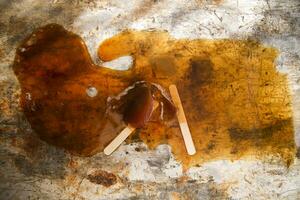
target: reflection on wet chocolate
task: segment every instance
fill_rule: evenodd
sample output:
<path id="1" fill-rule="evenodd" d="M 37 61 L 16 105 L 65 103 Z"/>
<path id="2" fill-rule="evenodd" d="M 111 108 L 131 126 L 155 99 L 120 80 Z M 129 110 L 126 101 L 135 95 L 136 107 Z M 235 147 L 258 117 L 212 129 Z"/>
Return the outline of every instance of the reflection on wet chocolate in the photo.
<path id="1" fill-rule="evenodd" d="M 211 160 L 224 158 L 237 159 L 243 156 L 251 156 L 280 155 L 287 164 L 292 162 L 295 154 L 291 102 L 286 76 L 277 72 L 274 63 L 277 56 L 277 50 L 253 41 L 231 40 L 174 40 L 166 32 L 154 31 L 125 31 L 103 42 L 98 49 L 100 60 L 110 61 L 121 56 L 131 55 L 134 59 L 134 66 L 125 72 L 94 65 L 84 43 L 81 38 L 58 25 L 52 24 L 39 29 L 26 39 L 18 48 L 13 68 L 22 88 L 21 105 L 25 114 L 32 127 L 42 139 L 52 144 L 66 149 L 73 153 L 83 155 L 91 155 L 102 150 L 128 123 L 140 128 L 137 134 L 151 149 L 162 143 L 170 144 L 175 155 L 186 167 Z M 175 111 L 165 89 L 171 84 L 177 85 L 198 154 L 191 157 L 187 156 L 178 124 L 174 115 Z M 160 101 L 160 107 L 151 114 L 153 99 Z M 124 97 L 124 89 L 127 93 Z M 136 88 L 130 91 L 131 87 Z"/>
<path id="2" fill-rule="evenodd" d="M 123 120 L 128 124 L 129 124 L 134 127 L 139 128 L 143 127 L 149 119 L 151 115 L 153 108 L 153 100 L 151 94 L 151 92 L 149 88 L 145 86 L 142 86 L 134 88 L 133 95 L 133 99 L 127 102 L 124 109 Z"/>

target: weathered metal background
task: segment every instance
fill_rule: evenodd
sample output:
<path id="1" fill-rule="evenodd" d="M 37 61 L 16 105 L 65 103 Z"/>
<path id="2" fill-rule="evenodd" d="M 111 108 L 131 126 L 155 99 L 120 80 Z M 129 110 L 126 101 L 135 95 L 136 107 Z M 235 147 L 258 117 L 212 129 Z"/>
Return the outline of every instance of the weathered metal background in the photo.
<path id="1" fill-rule="evenodd" d="M 169 31 L 175 38 L 254 38 L 280 49 L 280 56 L 277 62 L 278 70 L 288 74 L 293 100 L 296 144 L 300 145 L 300 8 L 300 0 L 230 0 L 226 1 L 184 0 L 132 0 L 128 1 L 118 0 L 78 0 L 74 1 L 0 0 L 0 163 L 0 199 L 192 199 L 300 199 L 300 170 L 299 149 L 294 163 L 287 169 L 276 156 L 261 160 L 241 160 L 237 161 L 221 160 L 210 162 L 183 172 L 181 164 L 174 159 L 167 144 L 150 151 L 143 143 L 124 145 L 109 158 L 101 153 L 87 158 L 72 156 L 62 150 L 51 146 L 37 139 L 23 115 L 18 104 L 20 90 L 18 82 L 11 68 L 13 61 L 16 47 L 26 35 L 30 34 L 35 28 L 50 23 L 58 23 L 81 35 L 87 44 L 95 62 L 101 62 L 96 59 L 96 51 L 100 42 L 125 29 L 163 29 Z M 130 60 L 123 62 L 123 66 L 130 64 Z"/>

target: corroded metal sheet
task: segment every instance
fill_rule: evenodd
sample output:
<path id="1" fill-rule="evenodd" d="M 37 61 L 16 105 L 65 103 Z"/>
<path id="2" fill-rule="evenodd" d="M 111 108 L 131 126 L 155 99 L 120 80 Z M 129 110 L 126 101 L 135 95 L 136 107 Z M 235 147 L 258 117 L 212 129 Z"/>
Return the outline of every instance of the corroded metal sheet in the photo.
<path id="1" fill-rule="evenodd" d="M 274 155 L 259 159 L 215 160 L 185 169 L 180 161 L 175 158 L 169 145 L 164 144 L 152 149 L 142 142 L 123 145 L 111 156 L 105 156 L 102 152 L 90 157 L 74 156 L 63 150 L 50 145 L 40 140 L 32 130 L 19 105 L 20 86 L 12 69 L 16 48 L 25 37 L 38 27 L 51 23 L 57 23 L 78 34 L 84 39 L 94 62 L 115 68 L 127 67 L 132 64 L 131 58 L 111 63 L 102 63 L 97 56 L 97 48 L 101 42 L 127 29 L 144 30 L 154 29 L 165 30 L 173 37 L 179 39 L 218 39 L 222 38 L 237 39 L 254 39 L 279 50 L 279 56 L 276 62 L 277 71 L 287 74 L 291 92 L 295 139 L 295 144 L 300 145 L 300 97 L 299 93 L 300 85 L 300 46 L 300 5 L 298 0 L 283 1 L 279 0 L 253 1 L 244 0 L 230 1 L 203 1 L 199 0 L 187 1 L 150 0 L 140 1 L 123 1 L 119 0 L 109 1 L 63 1 L 57 0 L 44 2 L 31 0 L 19 1 L 15 0 L 11 1 L 0 0 L 0 80 L 0 199 L 295 199 L 300 198 L 300 174 L 299 151 L 288 169 L 279 156 Z"/>

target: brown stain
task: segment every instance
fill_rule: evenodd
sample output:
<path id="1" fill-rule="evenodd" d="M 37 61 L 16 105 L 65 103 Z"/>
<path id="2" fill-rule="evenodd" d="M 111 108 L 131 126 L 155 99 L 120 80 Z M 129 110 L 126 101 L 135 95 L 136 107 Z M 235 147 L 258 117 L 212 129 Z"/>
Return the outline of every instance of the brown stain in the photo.
<path id="1" fill-rule="evenodd" d="M 157 121 L 150 121 L 140 134 L 140 138 L 152 148 L 163 143 L 171 144 L 175 156 L 187 166 L 194 165 L 209 160 L 225 158 L 235 159 L 245 156 L 262 156 L 266 154 L 280 154 L 288 164 L 294 159 L 295 151 L 291 105 L 291 101 L 286 76 L 277 72 L 274 63 L 278 53 L 276 49 L 264 46 L 254 41 L 228 40 L 174 40 L 165 32 L 127 31 L 107 40 L 101 44 L 98 52 L 101 59 L 108 61 L 124 55 L 132 55 L 135 60 L 133 68 L 136 74 L 148 74 L 147 79 L 157 82 L 166 88 L 173 82 L 177 85 L 183 104 L 197 150 L 197 155 L 191 157 L 187 156 L 180 132 L 176 123 L 164 123 Z"/>
<path id="2" fill-rule="evenodd" d="M 1 99 L 0 100 L 0 106 L 1 112 L 0 116 L 12 116 L 12 115 L 11 111 L 12 112 L 10 108 L 9 99 L 5 98 Z"/>
<path id="3" fill-rule="evenodd" d="M 225 1 L 223 0 L 199 0 L 195 1 L 200 5 L 202 6 L 205 5 L 209 5 L 214 4 L 212 5 L 217 5 L 217 6 L 223 3 Z"/>
<path id="4" fill-rule="evenodd" d="M 128 18 L 130 18 L 133 20 L 137 20 L 144 16 L 148 14 L 148 13 L 152 8 L 156 2 L 155 0 L 148 0 L 144 1 L 137 6 L 137 8 L 136 8 L 130 13 L 130 17 L 128 15 Z"/>
<path id="5" fill-rule="evenodd" d="M 181 193 L 175 192 L 170 192 L 170 199 L 173 200 L 182 200 L 183 199 L 180 194 Z"/>
<path id="6" fill-rule="evenodd" d="M 15 72 L 21 84 L 22 93 L 21 96 L 21 106 L 34 131 L 44 140 L 51 144 L 67 149 L 74 154 L 87 155 L 91 155 L 103 148 L 125 125 L 120 119 L 120 116 L 116 115 L 109 116 L 105 115 L 106 109 L 106 100 L 109 95 L 116 94 L 129 85 L 126 77 L 129 73 L 117 72 L 104 68 L 99 68 L 92 63 L 86 47 L 82 40 L 78 36 L 67 31 L 60 26 L 56 25 L 49 25 L 38 30 L 26 39 L 17 51 L 14 67 Z M 86 90 L 92 86 L 98 89 L 98 95 L 92 98 L 87 95 Z M 113 77 L 107 75 L 113 73 Z"/>
<path id="7" fill-rule="evenodd" d="M 218 5 L 224 2 L 222 1 L 224 0 L 213 0 L 213 3 Z"/>
<path id="8" fill-rule="evenodd" d="M 24 137 L 12 137 L 11 142 L 11 146 L 18 148 L 24 152 L 27 156 L 34 160 L 36 157 L 38 153 L 38 151 L 41 147 L 41 142 L 36 136 L 36 135 L 29 133 L 27 133 L 27 135 L 22 136 Z"/>
<path id="9" fill-rule="evenodd" d="M 74 169 L 78 167 L 79 166 L 78 162 L 71 157 L 70 162 L 69 160 L 68 166 L 69 168 Z"/>
<path id="10" fill-rule="evenodd" d="M 36 137 L 37 136 L 33 134 L 29 134 L 24 137 L 24 141 L 22 145 L 22 148 L 26 153 L 29 157 L 33 159 L 38 156 L 39 152 L 38 150 L 40 149 L 42 145 L 42 141 L 41 141 Z"/>
<path id="11" fill-rule="evenodd" d="M 103 42 L 98 49 L 99 58 L 104 61 L 109 61 L 125 55 L 131 55 L 134 59 L 134 65 L 131 69 L 124 71 L 113 70 L 100 66 L 95 66 L 92 62 L 86 47 L 80 37 L 72 33 L 66 31 L 58 25 L 49 25 L 40 29 L 25 40 L 18 50 L 14 66 L 14 70 L 20 82 L 22 90 L 21 103 L 26 116 L 34 130 L 45 140 L 50 143 L 64 148 L 75 154 L 90 155 L 100 151 L 126 126 L 120 115 L 105 115 L 107 106 L 106 101 L 108 96 L 115 96 L 127 87 L 140 80 L 150 83 L 156 83 L 167 90 L 170 84 L 177 85 L 198 154 L 189 157 L 186 152 L 178 124 L 170 109 L 165 109 L 164 119 L 159 118 L 161 107 L 155 110 L 147 124 L 137 132 L 139 138 L 152 148 L 165 143 L 170 144 L 175 157 L 186 167 L 197 165 L 207 161 L 219 159 L 238 159 L 242 157 L 263 157 L 267 155 L 280 155 L 288 166 L 293 161 L 296 151 L 294 141 L 294 133 L 292 120 L 291 99 L 286 76 L 276 71 L 274 62 L 278 54 L 277 50 L 263 45 L 255 41 L 245 40 L 201 40 L 173 39 L 167 32 L 155 31 L 125 31 Z M 86 95 L 86 88 L 91 86 L 97 88 L 98 95 L 92 98 Z M 28 101 L 28 93 L 32 95 Z M 169 105 L 165 102 L 165 108 Z M 129 138 L 128 142 L 134 141 Z"/>
<path id="12" fill-rule="evenodd" d="M 113 174 L 102 170 L 98 170 L 94 172 L 93 173 L 88 175 L 87 178 L 90 182 L 101 185 L 106 186 L 104 187 L 109 187 L 117 183 L 117 179 L 116 175 Z"/>

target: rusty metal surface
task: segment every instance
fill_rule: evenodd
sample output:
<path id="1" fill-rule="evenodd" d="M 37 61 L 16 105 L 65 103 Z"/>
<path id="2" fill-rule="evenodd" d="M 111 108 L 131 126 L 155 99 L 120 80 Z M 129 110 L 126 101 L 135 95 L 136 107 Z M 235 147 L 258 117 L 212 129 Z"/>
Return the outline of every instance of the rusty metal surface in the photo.
<path id="1" fill-rule="evenodd" d="M 23 38 L 36 28 L 49 23 L 59 23 L 83 37 L 95 62 L 100 62 L 96 57 L 96 51 L 100 42 L 127 28 L 143 30 L 152 28 L 166 30 L 177 38 L 256 38 L 281 50 L 277 65 L 278 70 L 288 75 L 292 94 L 296 143 L 300 146 L 300 69 L 300 2 L 296 0 L 269 0 L 203 1 L 199 0 L 189 1 L 146 0 L 142 1 L 101 0 L 97 1 L 66 1 L 0 0 L 0 166 L 0 199 L 296 199 L 300 198 L 300 175 L 299 152 L 293 164 L 287 169 L 277 156 L 269 157 L 264 160 L 240 160 L 236 161 L 224 160 L 213 161 L 190 169 L 184 172 L 181 163 L 175 160 L 168 145 L 161 145 L 154 150 L 149 150 L 145 144 L 140 143 L 124 145 L 110 157 L 104 156 L 102 152 L 90 157 L 75 157 L 62 150 L 49 145 L 38 139 L 31 129 L 18 104 L 20 92 L 19 84 L 11 68 L 16 48 Z"/>

